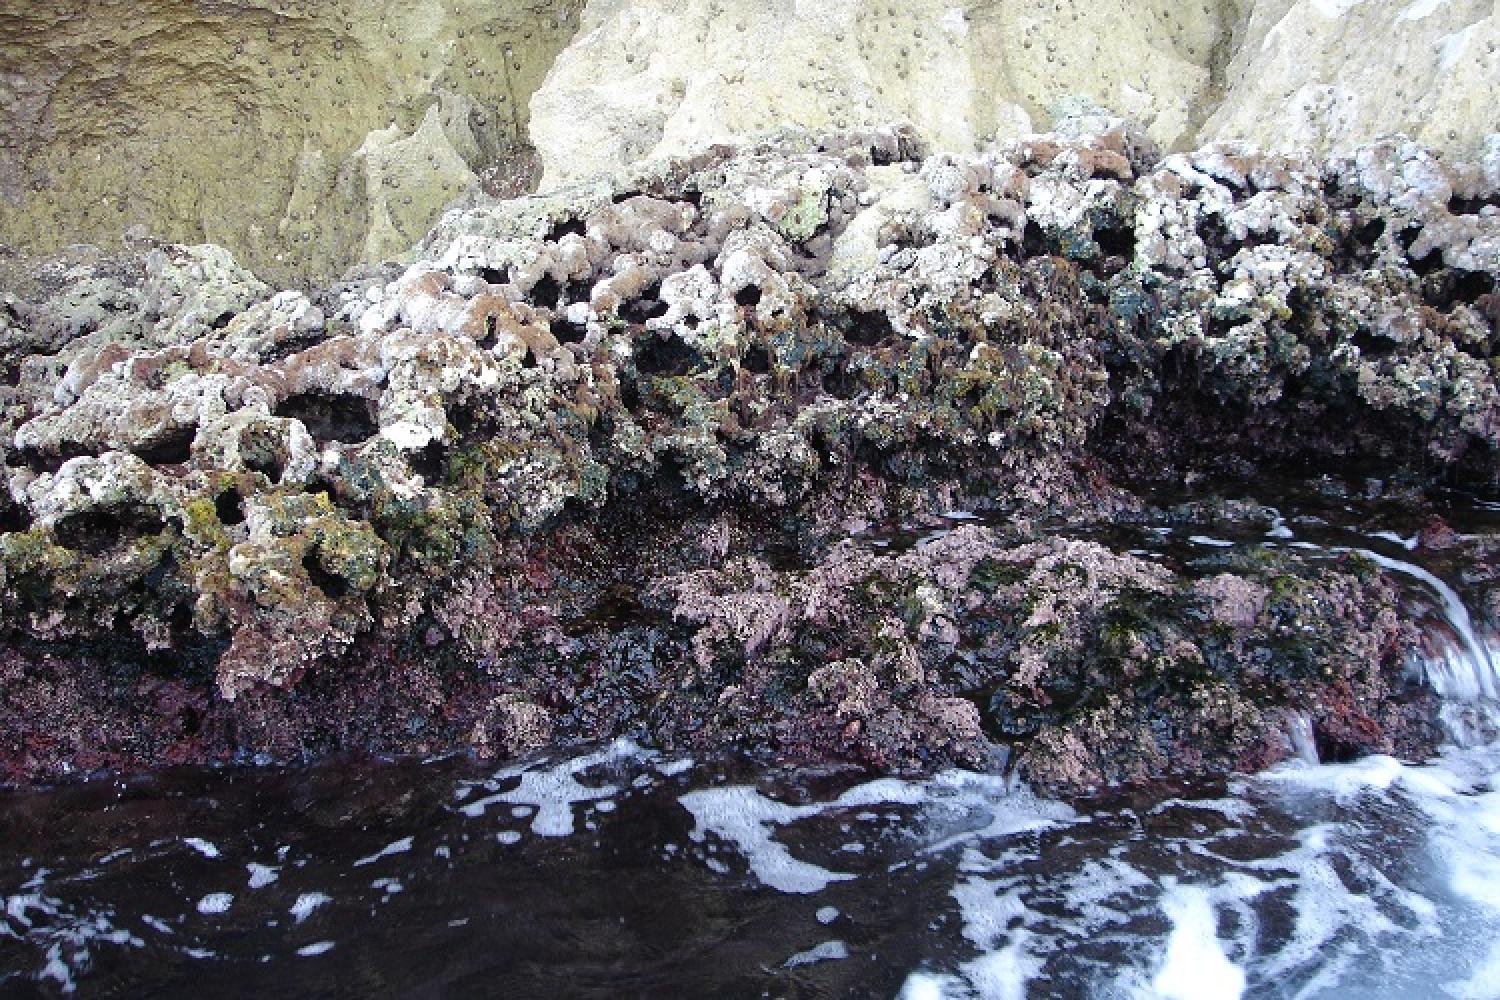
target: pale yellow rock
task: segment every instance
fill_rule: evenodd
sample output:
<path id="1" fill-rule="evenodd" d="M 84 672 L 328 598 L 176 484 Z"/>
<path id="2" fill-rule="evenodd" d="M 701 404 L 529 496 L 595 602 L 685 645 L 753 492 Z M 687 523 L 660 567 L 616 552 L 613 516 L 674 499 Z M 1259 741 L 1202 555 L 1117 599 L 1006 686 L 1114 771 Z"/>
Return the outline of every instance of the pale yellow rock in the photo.
<path id="1" fill-rule="evenodd" d="M 1223 104 L 1206 123 L 1202 139 L 1248 139 L 1267 149 L 1343 153 L 1379 134 L 1402 132 L 1433 148 L 1470 156 L 1478 152 L 1486 135 L 1500 130 L 1500 14 L 1494 0 L 1261 0 L 1254 5 L 1226 73 L 1228 88 Z"/>
<path id="2" fill-rule="evenodd" d="M 170 0 L 29 0 L 0 3 L 0 283 L 8 251 L 45 255 L 77 241 L 113 247 L 134 226 L 168 242 L 224 244 L 257 273 L 278 283 L 336 274 L 368 254 L 382 256 L 407 249 L 475 176 L 514 160 L 525 141 L 527 100 L 574 31 L 579 0 L 241 0 L 230 3 Z M 400 165 L 417 168 L 399 192 L 366 186 L 371 155 L 397 157 L 379 172 L 382 180 Z M 436 131 L 427 122 L 433 109 L 446 119 Z"/>
<path id="3" fill-rule="evenodd" d="M 1321 155 L 1346 151 L 1379 135 L 1403 132 L 1436 149 L 1473 157 L 1487 136 L 1500 130 L 1500 20 L 1494 0 L 1205 0 L 1187 4 L 1155 0 L 1056 0 L 1046 3 L 1005 0 L 590 0 L 577 36 L 532 98 L 532 137 L 543 159 L 545 189 L 613 171 L 646 155 L 677 155 L 720 141 L 777 128 L 911 123 L 935 148 L 966 152 L 985 142 L 1050 129 L 1063 111 L 1094 105 L 1137 122 L 1165 149 L 1192 148 L 1213 140 L 1246 139 L 1262 147 Z"/>
<path id="4" fill-rule="evenodd" d="M 809 128 L 911 122 L 938 148 L 967 150 L 990 138 L 1010 138 L 1048 126 L 1057 103 L 1076 98 L 1128 114 L 1165 145 L 1176 145 L 1194 132 L 1213 89 L 1211 62 L 1238 12 L 1233 3 L 1215 0 L 1187 11 L 1169 0 L 1057 0 L 1047 4 L 997 0 L 593 0 L 584 13 L 578 36 L 558 59 L 532 102 L 531 135 L 544 163 L 544 189 L 616 169 L 643 156 L 680 154 L 717 141 L 788 126 Z"/>

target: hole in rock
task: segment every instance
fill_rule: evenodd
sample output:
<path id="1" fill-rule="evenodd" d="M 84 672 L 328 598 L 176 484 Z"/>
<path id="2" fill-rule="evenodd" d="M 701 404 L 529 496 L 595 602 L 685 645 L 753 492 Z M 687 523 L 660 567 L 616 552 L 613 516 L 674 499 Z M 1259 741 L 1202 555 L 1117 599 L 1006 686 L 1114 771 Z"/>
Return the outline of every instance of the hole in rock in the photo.
<path id="1" fill-rule="evenodd" d="M 546 242 L 556 242 L 568 235 L 586 236 L 586 223 L 581 219 L 574 218 L 561 221 L 553 226 L 549 231 L 546 237 Z"/>
<path id="2" fill-rule="evenodd" d="M 853 370 L 847 365 L 840 365 L 825 377 L 823 384 L 824 390 L 835 399 L 847 401 L 854 398 L 864 385 L 857 372 Z"/>
<path id="3" fill-rule="evenodd" d="M 320 442 L 359 443 L 370 439 L 378 433 L 379 427 L 373 402 L 362 397 L 351 395 L 310 392 L 289 396 L 275 409 L 276 416 L 300 420 L 314 439 Z"/>
<path id="4" fill-rule="evenodd" d="M 849 314 L 848 321 L 844 326 L 844 334 L 846 341 L 853 345 L 872 348 L 889 342 L 896 337 L 896 332 L 887 314 L 883 312 L 856 310 Z"/>
<path id="5" fill-rule="evenodd" d="M 1408 257 L 1408 266 L 1418 275 L 1424 278 L 1434 274 L 1440 270 L 1444 265 L 1442 252 L 1438 249 L 1434 248 L 1424 256 L 1419 258 Z"/>
<path id="6" fill-rule="evenodd" d="M 70 442 L 63 442 L 56 454 L 46 453 L 28 448 L 20 449 L 6 456 L 6 464 L 12 468 L 25 467 L 39 474 L 43 473 L 56 474 L 64 463 L 73 458 L 83 456 L 92 456 L 93 453 Z"/>
<path id="7" fill-rule="evenodd" d="M 183 601 L 174 605 L 168 616 L 168 624 L 176 632 L 181 633 L 189 631 L 192 627 L 194 614 L 192 602 Z"/>
<path id="8" fill-rule="evenodd" d="M 510 267 L 499 268 L 482 267 L 477 270 L 477 276 L 491 286 L 507 284 L 510 280 Z"/>
<path id="9" fill-rule="evenodd" d="M 762 291 L 757 285 L 747 285 L 734 294 L 737 305 L 748 308 L 753 308 L 758 306 L 762 298 Z"/>
<path id="10" fill-rule="evenodd" d="M 243 497 L 237 488 L 231 487 L 218 495 L 215 499 L 215 508 L 216 516 L 222 525 L 231 526 L 243 523 L 246 517 L 243 505 Z"/>
<path id="11" fill-rule="evenodd" d="M 685 376 L 701 363 L 702 359 L 698 353 L 677 336 L 664 337 L 649 335 L 636 341 L 636 369 L 644 375 L 674 377 Z"/>
<path id="12" fill-rule="evenodd" d="M 643 402 L 639 386 L 635 378 L 628 377 L 621 381 L 619 390 L 621 406 L 629 413 L 640 413 Z"/>
<path id="13" fill-rule="evenodd" d="M 309 494 L 325 493 L 331 502 L 337 503 L 339 496 L 338 488 L 335 483 L 324 475 L 319 474 L 309 477 L 304 486 L 305 491 Z"/>
<path id="14" fill-rule="evenodd" d="M 316 551 L 310 548 L 302 559 L 302 567 L 315 587 L 327 597 L 336 601 L 349 595 L 350 589 L 348 583 L 343 578 L 331 573 L 324 569 L 317 558 Z"/>
<path id="15" fill-rule="evenodd" d="M 414 473 L 422 477 L 427 486 L 434 486 L 442 480 L 446 471 L 448 449 L 441 442 L 433 441 L 419 452 L 408 454 L 407 459 Z"/>
<path id="16" fill-rule="evenodd" d="M 587 334 L 587 325 L 570 322 L 566 318 L 559 317 L 552 320 L 550 325 L 553 336 L 561 344 L 574 344 L 582 342 Z"/>
<path id="17" fill-rule="evenodd" d="M 1049 251 L 1045 235 L 1040 225 L 1033 220 L 1028 220 L 1024 229 L 1022 243 L 1022 256 L 1028 258 L 1046 255 Z"/>
<path id="18" fill-rule="evenodd" d="M 53 532 L 60 546 L 75 551 L 96 556 L 134 538 L 159 534 L 165 525 L 156 511 L 137 505 L 109 509 L 94 509 L 67 515 L 56 524 Z"/>
<path id="19" fill-rule="evenodd" d="M 448 421 L 460 439 L 466 438 L 481 426 L 484 422 L 484 414 L 482 405 L 475 402 L 457 402 L 448 405 L 445 410 Z"/>
<path id="20" fill-rule="evenodd" d="M 490 315 L 485 317 L 484 323 L 485 331 L 477 346 L 482 349 L 488 350 L 494 347 L 498 339 L 497 333 L 498 323 L 496 316 Z"/>
<path id="21" fill-rule="evenodd" d="M 300 353 L 323 342 L 327 336 L 327 330 L 318 330 L 295 336 L 279 342 L 260 355 L 261 364 L 269 365 Z"/>
<path id="22" fill-rule="evenodd" d="M 23 507 L 7 501 L 0 501 L 0 533 L 23 532 L 30 530 L 33 522 L 29 512 Z"/>
<path id="23" fill-rule="evenodd" d="M 246 468 L 250 471 L 260 473 L 265 476 L 274 484 L 280 482 L 285 472 L 285 461 L 279 441 L 271 440 L 263 435 L 257 435 L 252 440 L 248 448 L 242 447 L 242 457 Z"/>
<path id="24" fill-rule="evenodd" d="M 1447 312 L 1459 305 L 1477 305 L 1482 298 L 1493 293 L 1495 289 L 1495 279 L 1484 272 L 1450 269 L 1429 276 L 1424 280 L 1422 289 L 1425 302 L 1440 311 Z"/>
<path id="25" fill-rule="evenodd" d="M 1364 330 L 1359 330 L 1351 339 L 1351 343 L 1359 350 L 1362 357 L 1367 358 L 1378 358 L 1387 356 L 1393 353 L 1397 347 L 1397 343 L 1383 336 L 1379 336 Z"/>
<path id="26" fill-rule="evenodd" d="M 1426 255 L 1419 258 L 1412 256 L 1412 248 L 1422 231 L 1422 226 L 1413 225 L 1405 228 L 1397 234 L 1397 240 L 1408 259 L 1408 267 L 1418 275 L 1424 277 L 1433 273 L 1443 266 L 1442 252 L 1436 248 L 1429 250 Z"/>
<path id="27" fill-rule="evenodd" d="M 212 330 L 221 330 L 228 326 L 235 314 L 231 311 L 226 311 L 214 318 L 209 325 Z"/>
<path id="28" fill-rule="evenodd" d="M 1386 223 L 1384 219 L 1377 217 L 1371 219 L 1355 228 L 1352 234 L 1355 241 L 1364 246 L 1374 246 L 1386 230 Z"/>
<path id="29" fill-rule="evenodd" d="M 195 426 L 174 430 L 155 442 L 137 449 L 134 453 L 149 465 L 155 466 L 184 464 L 191 459 L 191 447 L 196 431 Z"/>
<path id="30" fill-rule="evenodd" d="M 744 368 L 754 374 L 765 374 L 770 371 L 771 363 L 770 353 L 765 346 L 758 344 L 752 344 L 747 351 L 744 360 Z"/>
<path id="31" fill-rule="evenodd" d="M 611 200 L 613 204 L 618 205 L 640 196 L 642 196 L 642 192 L 636 190 L 632 190 L 615 194 Z"/>
<path id="32" fill-rule="evenodd" d="M 190 737 L 196 735 L 201 729 L 199 713 L 190 706 L 184 706 L 180 709 L 178 718 L 180 731 L 185 735 Z"/>
<path id="33" fill-rule="evenodd" d="M 655 297 L 660 289 L 651 289 L 641 297 L 623 304 L 619 311 L 620 317 L 630 324 L 644 324 L 649 320 L 659 318 L 668 312 L 668 305 Z"/>
<path id="34" fill-rule="evenodd" d="M 1478 215 L 1486 206 L 1493 206 L 1500 207 L 1500 195 L 1491 195 L 1487 197 L 1481 197 L 1469 198 L 1455 195 L 1449 199 L 1447 207 L 1450 214 L 1459 215 Z"/>
<path id="35" fill-rule="evenodd" d="M 1105 257 L 1116 256 L 1124 257 L 1128 261 L 1134 258 L 1136 243 L 1133 227 L 1124 225 L 1099 228 L 1094 231 L 1094 238 Z"/>
<path id="36" fill-rule="evenodd" d="M 549 274 L 544 274 L 532 287 L 526 296 L 533 305 L 555 310 L 559 307 L 562 291 L 560 284 Z"/>

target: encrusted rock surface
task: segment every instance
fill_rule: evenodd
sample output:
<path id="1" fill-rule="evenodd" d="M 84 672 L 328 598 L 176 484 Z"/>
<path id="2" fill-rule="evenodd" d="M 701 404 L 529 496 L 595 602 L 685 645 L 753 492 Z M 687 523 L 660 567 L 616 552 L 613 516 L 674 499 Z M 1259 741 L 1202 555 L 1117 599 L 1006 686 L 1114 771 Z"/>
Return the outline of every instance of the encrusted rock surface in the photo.
<path id="1" fill-rule="evenodd" d="M 1322 163 L 1225 146 L 1163 157 L 1145 134 L 1097 117 L 976 153 L 930 155 L 902 128 L 801 135 L 637 167 L 629 176 L 542 198 L 486 202 L 447 214 L 406 271 L 375 272 L 309 293 L 272 291 L 216 246 L 141 246 L 119 257 L 78 252 L 13 289 L 0 317 L 0 766 L 23 779 L 104 765 L 362 749 L 518 753 L 543 743 L 630 733 L 664 744 L 903 767 L 985 759 L 995 739 L 1012 744 L 1030 776 L 1055 787 L 1266 763 L 1285 754 L 1284 712 L 1308 712 L 1332 750 L 1422 752 L 1434 740 L 1433 702 L 1404 677 L 1416 635 L 1377 568 L 1356 558 L 1314 563 L 1283 555 L 1173 570 L 1043 526 L 1044 519 L 1092 523 L 1145 508 L 1141 488 L 1369 462 L 1415 491 L 1441 480 L 1496 485 L 1500 136 L 1477 163 L 1455 164 L 1398 137 Z M 845 539 L 864 525 L 965 504 L 990 520 L 906 553 L 876 554 Z"/>

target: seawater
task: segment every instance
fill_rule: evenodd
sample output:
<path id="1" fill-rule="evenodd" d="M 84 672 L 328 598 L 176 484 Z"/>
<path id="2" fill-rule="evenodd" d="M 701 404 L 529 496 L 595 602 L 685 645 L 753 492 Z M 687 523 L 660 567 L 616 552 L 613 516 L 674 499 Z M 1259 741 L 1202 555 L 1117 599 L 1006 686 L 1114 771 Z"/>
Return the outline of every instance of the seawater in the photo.
<path id="1" fill-rule="evenodd" d="M 583 755 L 470 776 L 452 761 L 233 775 L 184 773 L 13 798 L 4 816 L 7 858 L 0 899 L 0 988 L 7 992 L 152 995 L 457 992 L 512 996 L 790 996 L 1230 998 L 1500 996 L 1500 746 L 1453 748 L 1421 767 L 1378 756 L 1343 765 L 1293 763 L 1259 776 L 1176 789 L 1174 794 L 1117 793 L 1069 803 L 1043 798 L 1001 776 L 951 771 L 920 780 L 857 780 L 845 773 L 750 772 L 732 762 L 694 762 L 620 742 Z"/>
<path id="2" fill-rule="evenodd" d="M 1289 515 L 1265 530 L 1224 539 L 1189 525 L 1145 525 L 1126 543 L 1153 559 L 1235 545 L 1296 546 L 1316 555 L 1358 549 L 1411 585 L 1412 612 L 1428 623 L 1431 643 L 1412 668 L 1443 696 L 1452 745 L 1422 766 L 1376 755 L 1350 763 L 1321 763 L 1305 717 L 1285 717 L 1296 759 L 1262 775 L 1114 790 L 1067 801 L 1038 796 L 1008 775 L 959 772 L 873 779 L 846 769 L 774 770 L 732 758 L 691 759 L 624 741 L 487 770 L 460 756 L 428 761 L 327 760 L 313 767 L 167 771 L 0 797 L 0 992 L 8 995 L 227 996 L 410 995 L 1001 998 L 1500 997 L 1500 743 L 1493 742 L 1497 653 L 1448 578 L 1421 563 L 1410 536 L 1364 524 L 1342 528 Z M 976 515 L 959 511 L 902 535 L 870 535 L 872 546 L 920 545 Z"/>

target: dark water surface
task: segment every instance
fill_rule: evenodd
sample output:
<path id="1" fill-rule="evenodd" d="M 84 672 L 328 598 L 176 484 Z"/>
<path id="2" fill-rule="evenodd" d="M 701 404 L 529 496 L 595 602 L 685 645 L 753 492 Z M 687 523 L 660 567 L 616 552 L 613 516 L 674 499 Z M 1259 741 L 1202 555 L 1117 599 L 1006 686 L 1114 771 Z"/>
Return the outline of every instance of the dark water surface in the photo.
<path id="1" fill-rule="evenodd" d="M 1434 658 L 1417 666 L 1450 701 L 1454 748 L 1421 768 L 1383 757 L 1325 766 L 1289 716 L 1287 729 L 1306 759 L 1258 777 L 1106 795 L 1067 803 L 1040 799 L 1001 775 L 949 772 L 918 780 L 874 779 L 848 771 L 777 772 L 732 759 L 690 761 L 620 742 L 495 770 L 461 757 L 423 762 L 327 761 L 312 767 L 173 771 L 0 796 L 0 995 L 174 996 L 843 997 L 1500 997 L 1500 747 L 1478 737 L 1495 713 L 1495 646 L 1466 612 L 1455 569 L 1414 553 L 1411 523 L 1335 499 L 1318 509 L 1279 507 L 1266 524 L 1225 528 L 1178 518 L 1086 529 L 1115 546 L 1179 564 L 1230 546 L 1298 546 L 1314 552 L 1365 551 L 1409 584 L 1413 612 L 1432 622 Z M 924 525 L 863 533 L 874 547 L 913 546 L 976 516 L 958 510 Z M 1493 531 L 1489 505 L 1464 502 L 1461 530 Z"/>
<path id="2" fill-rule="evenodd" d="M 468 762 L 322 764 L 317 769 L 171 773 L 10 797 L 0 819 L 6 858 L 0 874 L 0 989 L 8 995 L 315 996 L 409 995 L 830 997 L 835 996 L 1443 996 L 1495 996 L 1500 970 L 1500 748 L 1469 748 L 1422 769 L 1375 757 L 1352 765 L 1297 766 L 1224 785 L 1068 804 L 1040 800 L 998 778 L 953 772 L 916 782 L 826 774 L 752 773 L 730 762 L 691 764 L 620 743 L 587 755 L 482 775 Z"/>

